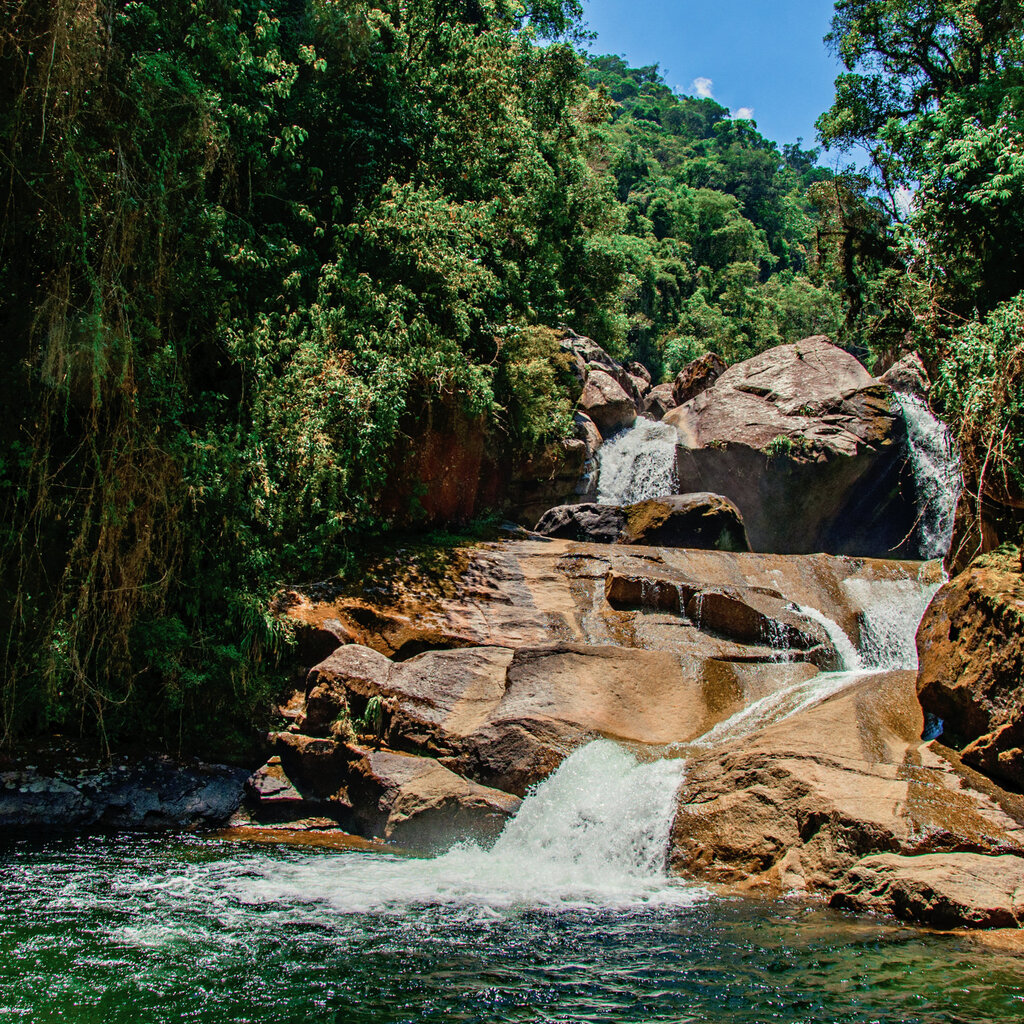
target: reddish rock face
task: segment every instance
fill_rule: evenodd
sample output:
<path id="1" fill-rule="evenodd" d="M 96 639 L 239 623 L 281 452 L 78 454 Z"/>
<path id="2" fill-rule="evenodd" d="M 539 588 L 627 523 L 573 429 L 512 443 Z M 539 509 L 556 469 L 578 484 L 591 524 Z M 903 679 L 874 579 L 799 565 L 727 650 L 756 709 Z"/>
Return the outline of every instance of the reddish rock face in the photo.
<path id="1" fill-rule="evenodd" d="M 919 657 L 918 693 L 923 709 L 944 721 L 943 741 L 960 749 L 963 762 L 1002 784 L 1024 792 L 1024 578 L 1014 555 L 997 553 L 983 557 L 940 589 L 924 616 L 917 637 Z"/>
<path id="2" fill-rule="evenodd" d="M 588 454 L 585 442 L 574 437 L 553 443 L 536 455 L 514 459 L 487 437 L 483 417 L 471 417 L 456 403 L 433 405 L 421 413 L 415 431 L 401 443 L 388 487 L 381 499 L 381 512 L 399 526 L 427 526 L 465 523 L 487 510 L 499 510 L 532 524 L 546 508 L 570 500 L 580 480 Z"/>
<path id="3" fill-rule="evenodd" d="M 878 556 L 915 556 L 910 546 L 916 518 L 913 477 L 900 449 L 906 427 L 892 404 L 891 389 L 876 382 L 854 357 L 819 337 L 776 348 L 730 368 L 697 397 L 667 413 L 663 421 L 677 427 L 680 438 L 678 477 L 681 491 L 709 490 L 729 498 L 742 511 L 752 549 L 782 553 L 822 551 Z"/>

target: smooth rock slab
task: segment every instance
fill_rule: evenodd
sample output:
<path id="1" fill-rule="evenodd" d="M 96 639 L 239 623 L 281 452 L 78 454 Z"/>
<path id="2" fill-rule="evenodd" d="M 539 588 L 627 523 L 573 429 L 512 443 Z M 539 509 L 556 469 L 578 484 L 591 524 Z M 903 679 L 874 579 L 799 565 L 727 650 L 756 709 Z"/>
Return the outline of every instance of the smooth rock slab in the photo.
<path id="1" fill-rule="evenodd" d="M 349 793 L 357 805 L 357 820 L 367 835 L 386 839 L 402 846 L 430 852 L 443 850 L 460 840 L 493 841 L 522 803 L 515 796 L 471 782 L 447 769 L 433 759 L 385 750 L 350 747 L 356 756 L 350 765 Z"/>
<path id="2" fill-rule="evenodd" d="M 882 855 L 865 857 L 846 873 L 829 902 L 836 907 L 882 913 L 940 928 L 995 928 L 1018 927 L 1024 922 L 1024 858 L 1010 855 L 995 856 L 967 853 L 949 853 L 917 856 Z"/>

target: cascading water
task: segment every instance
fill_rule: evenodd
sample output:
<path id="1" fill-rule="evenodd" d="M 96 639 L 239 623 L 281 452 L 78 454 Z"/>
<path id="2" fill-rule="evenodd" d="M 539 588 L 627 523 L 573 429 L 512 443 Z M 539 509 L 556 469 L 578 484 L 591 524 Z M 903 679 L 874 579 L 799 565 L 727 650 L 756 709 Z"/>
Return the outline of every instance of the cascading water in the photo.
<path id="1" fill-rule="evenodd" d="M 684 766 L 680 759 L 666 759 L 642 763 L 613 741 L 595 740 L 571 754 L 549 778 L 535 787 L 489 851 L 464 843 L 438 857 L 425 860 L 376 854 L 269 866 L 267 871 L 216 880 L 243 901 L 289 905 L 303 904 L 343 913 L 401 914 L 418 907 L 463 908 L 470 916 L 522 907 L 558 909 L 619 909 L 692 904 L 703 898 L 703 890 L 669 878 L 666 868 L 668 836 Z"/>
<path id="2" fill-rule="evenodd" d="M 948 552 L 952 538 L 955 510 L 961 487 L 960 466 L 948 427 L 933 414 L 925 401 L 916 395 L 895 393 L 907 427 L 908 456 L 914 472 L 918 498 L 920 550 L 923 558 L 941 558 Z"/>
<path id="3" fill-rule="evenodd" d="M 855 579 L 844 580 L 842 584 L 854 605 L 860 608 L 861 656 L 864 667 L 882 669 L 917 669 L 916 631 L 927 607 L 938 588 L 939 583 L 926 583 L 912 579 L 876 580 Z"/>
<path id="4" fill-rule="evenodd" d="M 675 493 L 677 485 L 676 470 L 676 455 L 677 431 L 671 425 L 640 418 L 634 425 L 611 438 L 598 452 L 599 469 L 597 501 L 602 504 L 625 505 L 652 498 Z"/>
<path id="5" fill-rule="evenodd" d="M 823 626 L 839 657 L 839 670 L 851 672 L 864 668 L 861 657 L 855 646 L 841 626 L 816 608 L 796 605 L 798 612 Z"/>
<path id="6" fill-rule="evenodd" d="M 912 579 L 870 581 L 850 578 L 842 583 L 851 598 L 860 608 L 861 650 L 857 649 L 840 625 L 816 608 L 794 605 L 798 613 L 824 626 L 839 656 L 838 671 L 820 673 L 771 693 L 752 703 L 689 743 L 675 745 L 680 751 L 688 747 L 706 748 L 741 739 L 813 706 L 840 692 L 867 676 L 884 670 L 917 668 L 916 637 L 917 626 L 939 584 L 928 584 Z"/>

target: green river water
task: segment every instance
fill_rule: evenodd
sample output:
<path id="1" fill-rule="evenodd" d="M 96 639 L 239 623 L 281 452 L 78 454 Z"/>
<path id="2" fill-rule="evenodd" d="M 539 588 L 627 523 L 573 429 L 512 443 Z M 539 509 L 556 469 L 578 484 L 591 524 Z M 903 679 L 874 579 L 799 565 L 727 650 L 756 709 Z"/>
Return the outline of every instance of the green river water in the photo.
<path id="1" fill-rule="evenodd" d="M 1024 1018 L 1024 960 L 966 940 L 790 900 L 772 902 L 727 898 L 665 875 L 665 808 L 675 792 L 681 761 L 639 765 L 613 744 L 600 740 L 574 755 L 529 799 L 492 851 L 463 846 L 429 861 L 384 853 L 259 846 L 203 837 L 94 836 L 8 841 L 0 850 L 0 1020 L 92 1024 L 332 1022 L 696 1022 L 714 1024 L 898 1022 L 905 1024 L 1017 1022 Z"/>

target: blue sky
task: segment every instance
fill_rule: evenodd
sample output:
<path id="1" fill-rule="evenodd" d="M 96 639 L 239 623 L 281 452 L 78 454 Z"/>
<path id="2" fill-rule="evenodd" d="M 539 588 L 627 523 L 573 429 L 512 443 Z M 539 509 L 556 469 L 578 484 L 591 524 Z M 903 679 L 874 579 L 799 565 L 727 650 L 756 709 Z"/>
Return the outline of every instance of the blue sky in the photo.
<path id="1" fill-rule="evenodd" d="M 830 0 L 584 0 L 584 17 L 597 38 L 590 48 L 595 52 L 622 54 L 632 66 L 660 64 L 668 84 L 688 94 L 707 92 L 733 112 L 751 112 L 762 134 L 782 144 L 802 137 L 807 148 L 815 141 L 815 119 L 832 104 L 834 80 L 841 67 L 827 52 L 822 40 L 829 28 L 834 6 Z"/>

